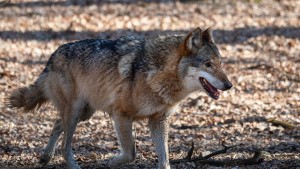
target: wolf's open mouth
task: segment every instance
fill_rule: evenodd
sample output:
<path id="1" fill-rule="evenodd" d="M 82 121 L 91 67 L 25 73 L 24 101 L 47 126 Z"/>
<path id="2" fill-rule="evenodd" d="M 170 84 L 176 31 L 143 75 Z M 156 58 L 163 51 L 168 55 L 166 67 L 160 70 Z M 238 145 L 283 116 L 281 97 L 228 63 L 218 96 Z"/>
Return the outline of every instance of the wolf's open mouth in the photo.
<path id="1" fill-rule="evenodd" d="M 199 77 L 199 80 L 204 88 L 210 96 L 216 100 L 219 98 L 220 94 L 220 93 L 217 88 L 213 87 L 205 78 L 201 77 Z"/>

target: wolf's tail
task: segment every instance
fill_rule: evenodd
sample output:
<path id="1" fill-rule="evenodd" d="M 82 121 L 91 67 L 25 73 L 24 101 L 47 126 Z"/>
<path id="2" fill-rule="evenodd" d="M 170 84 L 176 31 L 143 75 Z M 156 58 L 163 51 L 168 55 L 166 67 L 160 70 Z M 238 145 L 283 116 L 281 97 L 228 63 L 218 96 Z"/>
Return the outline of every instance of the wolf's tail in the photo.
<path id="1" fill-rule="evenodd" d="M 35 109 L 38 109 L 40 106 L 48 101 L 48 99 L 45 95 L 44 89 L 44 85 L 47 74 L 46 72 L 43 72 L 37 80 L 31 85 L 27 87 L 22 87 L 12 92 L 7 101 L 7 103 L 10 107 L 15 108 L 19 108 L 17 109 L 23 108 L 25 112 L 31 111 Z"/>

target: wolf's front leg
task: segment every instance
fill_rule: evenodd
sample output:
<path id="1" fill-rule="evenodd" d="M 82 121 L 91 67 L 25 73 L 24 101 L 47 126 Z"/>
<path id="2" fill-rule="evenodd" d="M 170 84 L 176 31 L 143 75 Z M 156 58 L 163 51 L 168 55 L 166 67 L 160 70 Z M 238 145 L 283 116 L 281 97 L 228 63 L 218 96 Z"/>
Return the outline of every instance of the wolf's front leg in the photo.
<path id="1" fill-rule="evenodd" d="M 152 139 L 153 139 L 157 155 L 158 155 L 158 163 L 159 169 L 170 169 L 169 159 L 168 148 L 168 129 L 169 131 L 168 117 L 158 117 L 160 118 L 155 117 L 151 118 L 149 118 L 149 126 L 151 133 Z"/>
<path id="2" fill-rule="evenodd" d="M 116 156 L 109 160 L 108 165 L 111 168 L 117 168 L 121 165 L 127 163 L 132 162 L 135 160 L 136 156 L 135 138 L 133 137 L 132 128 L 133 121 L 131 117 L 129 117 L 117 114 L 114 114 L 113 117 L 114 125 L 118 139 L 121 150 L 121 154 L 117 156 Z"/>

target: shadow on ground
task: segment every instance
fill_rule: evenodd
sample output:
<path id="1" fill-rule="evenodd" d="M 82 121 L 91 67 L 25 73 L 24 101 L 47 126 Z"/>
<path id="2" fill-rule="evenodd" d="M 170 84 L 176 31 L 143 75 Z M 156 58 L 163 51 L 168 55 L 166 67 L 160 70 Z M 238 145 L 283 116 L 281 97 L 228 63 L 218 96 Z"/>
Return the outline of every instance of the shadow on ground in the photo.
<path id="1" fill-rule="evenodd" d="M 0 31 L 0 38 L 4 40 L 34 40 L 41 41 L 62 40 L 66 40 L 70 41 L 94 38 L 109 39 L 115 39 L 122 36 L 133 35 L 140 35 L 145 36 L 158 33 L 175 33 L 182 32 L 186 33 L 190 30 L 175 30 L 177 31 L 169 30 L 162 31 L 158 30 L 142 31 L 138 31 L 127 29 L 121 29 L 117 30 L 109 30 L 101 32 L 85 31 L 75 31 L 71 30 L 59 31 L 48 30 L 38 31 L 27 31 L 23 32 L 15 31 Z M 216 29 L 214 32 L 215 39 L 217 43 L 235 44 L 244 42 L 251 38 L 253 38 L 264 35 L 267 36 L 283 36 L 287 38 L 300 39 L 300 28 L 296 27 L 269 27 L 261 28 L 247 27 L 230 30 L 224 30 Z M 240 36 L 235 36 L 238 34 Z"/>
<path id="2" fill-rule="evenodd" d="M 264 159 L 261 165 L 268 166 L 276 167 L 284 169 L 291 169 L 295 168 L 300 167 L 300 161 L 296 159 L 290 159 L 289 156 L 290 153 L 300 153 L 300 144 L 295 142 L 283 142 L 276 145 L 271 146 L 267 147 L 262 147 L 261 150 L 266 152 L 270 154 L 266 156 L 264 155 L 261 157 Z M 80 166 L 84 169 L 107 169 L 107 160 L 103 160 L 99 161 L 95 160 L 94 162 L 86 162 L 82 163 L 77 158 L 77 160 Z M 40 166 L 37 164 L 32 164 L 32 166 L 24 167 L 18 167 L 14 169 L 61 169 L 66 168 L 66 164 L 64 163 L 54 164 L 50 162 L 50 164 L 45 166 Z M 251 146 L 246 147 L 236 148 L 228 151 L 228 153 L 252 153 L 258 148 Z M 123 164 L 122 169 L 130 169 L 134 165 L 134 167 L 143 168 L 149 168 L 149 166 L 151 166 L 155 168 L 155 164 L 151 164 L 147 162 L 145 162 L 145 164 L 130 164 L 124 165 Z M 282 160 L 272 159 L 268 158 L 268 156 L 276 156 L 276 154 L 285 154 L 286 158 L 286 160 Z M 228 159 L 228 157 L 224 158 L 221 157 L 225 155 L 226 154 L 221 154 L 217 156 L 222 158 L 218 160 L 222 161 L 231 160 L 233 159 Z M 206 166 L 205 165 L 201 166 L 196 166 L 201 168 Z M 175 148 L 176 150 L 176 147 L 172 147 Z M 229 167 L 229 164 L 228 166 L 225 167 Z M 197 147 L 194 148 L 197 149 Z M 277 148 L 280 147 L 280 149 Z"/>

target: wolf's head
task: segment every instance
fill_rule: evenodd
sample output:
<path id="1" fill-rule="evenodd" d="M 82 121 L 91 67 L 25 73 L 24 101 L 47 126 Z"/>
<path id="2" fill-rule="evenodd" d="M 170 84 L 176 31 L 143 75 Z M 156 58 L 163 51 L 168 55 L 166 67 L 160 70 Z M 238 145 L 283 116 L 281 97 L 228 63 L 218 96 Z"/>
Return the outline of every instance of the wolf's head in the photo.
<path id="1" fill-rule="evenodd" d="M 233 85 L 229 80 L 222 68 L 222 59 L 213 38 L 211 29 L 207 29 L 203 31 L 199 28 L 198 28 L 191 32 L 185 37 L 184 41 L 179 48 L 180 57 L 181 57 L 179 64 L 178 70 L 184 84 L 184 86 L 188 92 L 199 90 L 203 90 L 211 97 L 218 100 L 220 93 L 218 90 L 226 90 L 230 89 Z"/>

